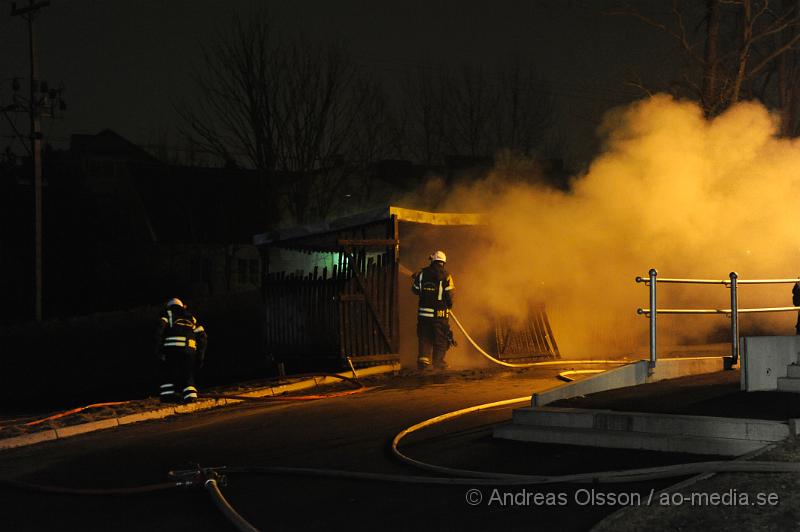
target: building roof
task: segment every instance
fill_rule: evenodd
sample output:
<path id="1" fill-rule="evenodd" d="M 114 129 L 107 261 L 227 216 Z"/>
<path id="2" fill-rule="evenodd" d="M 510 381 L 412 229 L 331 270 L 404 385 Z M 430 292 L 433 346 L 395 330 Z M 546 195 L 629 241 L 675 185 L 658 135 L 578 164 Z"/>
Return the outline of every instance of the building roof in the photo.
<path id="1" fill-rule="evenodd" d="M 339 249 L 338 238 L 386 238 L 385 234 L 381 235 L 381 227 L 395 215 L 399 222 L 440 226 L 472 226 L 487 225 L 486 216 L 481 213 L 436 213 L 391 206 L 387 206 L 332 220 L 292 227 L 255 235 L 252 240 L 257 245 L 275 245 L 281 247 L 318 251 L 335 251 Z"/>
<path id="2" fill-rule="evenodd" d="M 70 144 L 70 151 L 74 154 L 85 157 L 97 158 L 161 165 L 160 161 L 145 150 L 129 141 L 110 129 L 106 129 L 96 134 L 72 134 Z"/>

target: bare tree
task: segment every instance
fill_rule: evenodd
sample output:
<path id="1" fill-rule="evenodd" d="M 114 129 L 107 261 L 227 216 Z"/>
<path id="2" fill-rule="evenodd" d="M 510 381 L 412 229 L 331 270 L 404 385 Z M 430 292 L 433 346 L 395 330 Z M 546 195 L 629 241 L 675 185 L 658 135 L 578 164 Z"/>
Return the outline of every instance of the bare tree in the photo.
<path id="1" fill-rule="evenodd" d="M 610 14 L 632 16 L 672 37 L 688 59 L 688 66 L 680 80 L 673 85 L 675 92 L 691 95 L 700 101 L 707 116 L 714 116 L 741 99 L 756 97 L 767 98 L 773 71 L 800 42 L 800 18 L 794 1 L 785 1 L 778 4 L 769 0 L 707 0 L 701 5 L 691 3 L 684 5 L 678 0 L 672 0 L 671 15 L 664 20 L 646 14 L 635 8 L 623 8 Z M 702 33 L 696 30 L 704 26 Z"/>
<path id="2" fill-rule="evenodd" d="M 451 154 L 464 155 L 475 158 L 492 154 L 495 146 L 491 125 L 492 115 L 496 112 L 499 96 L 496 84 L 493 86 L 481 67 L 462 66 L 458 74 L 448 78 L 449 83 L 444 87 L 449 95 L 445 108 L 448 131 L 445 139 Z"/>
<path id="3" fill-rule="evenodd" d="M 402 85 L 402 107 L 401 135 L 405 141 L 406 149 L 414 159 L 429 166 L 440 163 L 443 158 L 447 128 L 446 121 L 448 102 L 447 96 L 448 88 L 451 84 L 448 71 L 444 67 L 430 68 L 421 67 L 415 74 L 405 79 Z"/>
<path id="4" fill-rule="evenodd" d="M 519 58 L 515 58 L 488 73 L 484 68 L 464 65 L 454 71 L 443 66 L 421 69 L 403 84 L 402 105 L 405 118 L 403 134 L 410 154 L 425 164 L 441 164 L 449 154 L 474 158 L 491 157 L 500 150 L 529 155 L 540 148 L 544 143 L 554 122 L 555 100 L 544 81 L 538 77 L 532 65 L 523 64 Z"/>
<path id="5" fill-rule="evenodd" d="M 800 53 L 796 46 L 779 57 L 778 61 L 770 69 L 765 78 L 765 92 L 772 78 L 776 76 L 775 89 L 778 104 L 781 114 L 781 133 L 785 136 L 797 136 L 800 132 L 800 121 L 798 117 L 800 110 L 800 93 L 798 89 L 800 85 Z M 800 32 L 800 25 L 788 26 L 775 38 L 784 42 L 791 42 Z M 795 19 L 798 15 L 798 0 L 783 0 L 783 8 Z"/>
<path id="6" fill-rule="evenodd" d="M 238 16 L 233 19 L 230 33 L 202 46 L 202 61 L 192 74 L 198 100 L 190 104 L 184 101 L 175 105 L 183 123 L 181 131 L 192 145 L 218 156 L 226 166 L 243 165 L 259 172 L 259 195 L 265 223 L 273 224 L 279 219 L 279 207 L 277 202 L 275 174 L 276 166 L 275 143 L 277 128 L 273 115 L 277 89 L 276 77 L 282 65 L 277 61 L 278 47 L 267 19 L 263 13 L 244 22 Z"/>
<path id="7" fill-rule="evenodd" d="M 555 98 L 547 84 L 538 74 L 532 64 L 525 64 L 518 56 L 512 58 L 496 73 L 498 85 L 497 92 L 497 106 L 492 115 L 493 127 L 496 135 L 495 148 L 505 148 L 520 154 L 531 155 L 534 150 L 549 152 L 558 144 L 563 145 L 563 138 L 555 142 L 552 128 L 555 126 L 556 108 Z"/>
<path id="8" fill-rule="evenodd" d="M 345 199 L 340 193 L 344 184 L 369 163 L 385 156 L 391 150 L 391 141 L 388 134 L 391 117 L 381 87 L 366 77 L 340 46 L 331 45 L 322 46 L 305 41 L 295 42 L 285 57 L 287 62 L 285 81 L 276 114 L 281 118 L 281 125 L 277 152 L 279 169 L 288 177 L 287 194 L 289 212 L 299 221 L 310 218 L 324 218 Z"/>
<path id="9" fill-rule="evenodd" d="M 228 163 L 255 169 L 261 174 L 263 206 L 272 216 L 269 222 L 277 221 L 282 206 L 297 223 L 327 216 L 340 202 L 339 188 L 368 158 L 379 157 L 385 138 L 374 129 L 388 120 L 381 89 L 358 68 L 340 45 L 316 43 L 304 38 L 284 38 L 273 29 L 266 14 L 261 12 L 244 22 L 236 17 L 230 32 L 204 47 L 203 66 L 193 77 L 200 97 L 194 106 L 178 106 L 184 125 L 183 131 L 196 145 L 214 153 Z"/>

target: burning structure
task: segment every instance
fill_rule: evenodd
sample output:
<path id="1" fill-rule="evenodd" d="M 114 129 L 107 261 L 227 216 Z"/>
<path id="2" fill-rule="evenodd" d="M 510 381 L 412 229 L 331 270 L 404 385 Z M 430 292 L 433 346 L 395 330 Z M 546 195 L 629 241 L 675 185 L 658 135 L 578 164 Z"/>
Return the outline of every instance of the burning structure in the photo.
<path id="1" fill-rule="evenodd" d="M 346 367 L 348 359 L 360 366 L 390 363 L 415 356 L 416 336 L 413 329 L 416 317 L 415 303 L 409 289 L 408 269 L 401 263 L 401 248 L 405 265 L 418 266 L 436 247 L 446 247 L 451 258 L 448 264 L 456 277 L 468 267 L 470 254 L 485 243 L 486 218 L 479 213 L 434 213 L 390 206 L 319 224 L 302 226 L 258 235 L 253 239 L 261 251 L 265 268 L 263 295 L 265 305 L 264 350 L 269 356 L 293 370 Z M 492 330 L 485 330 L 482 338 L 495 347 L 496 355 L 514 360 L 558 357 L 558 350 L 543 305 L 532 305 L 522 325 L 500 317 L 492 321 Z"/>

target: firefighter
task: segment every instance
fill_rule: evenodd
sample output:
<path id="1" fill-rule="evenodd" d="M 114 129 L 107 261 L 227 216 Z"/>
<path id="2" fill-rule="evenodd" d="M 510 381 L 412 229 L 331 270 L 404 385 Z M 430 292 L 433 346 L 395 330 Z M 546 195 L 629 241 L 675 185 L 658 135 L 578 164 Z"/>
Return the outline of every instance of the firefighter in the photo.
<path id="1" fill-rule="evenodd" d="M 164 402 L 181 402 L 188 403 L 196 401 L 198 396 L 195 384 L 195 371 L 202 367 L 207 343 L 207 337 L 204 328 L 189 311 L 186 305 L 177 297 L 168 301 L 160 318 L 157 334 L 158 345 L 157 350 L 161 362 L 162 384 L 160 388 L 160 399 Z"/>
<path id="2" fill-rule="evenodd" d="M 418 369 L 426 369 L 432 365 L 438 369 L 446 369 L 445 354 L 452 341 L 452 333 L 449 326 L 449 316 L 453 303 L 453 295 L 454 283 L 451 275 L 445 270 L 446 256 L 443 251 L 437 251 L 429 257 L 430 265 L 412 276 L 412 292 L 419 296 L 417 331 L 419 343 L 418 358 Z M 432 361 L 430 356 L 432 350 Z"/>

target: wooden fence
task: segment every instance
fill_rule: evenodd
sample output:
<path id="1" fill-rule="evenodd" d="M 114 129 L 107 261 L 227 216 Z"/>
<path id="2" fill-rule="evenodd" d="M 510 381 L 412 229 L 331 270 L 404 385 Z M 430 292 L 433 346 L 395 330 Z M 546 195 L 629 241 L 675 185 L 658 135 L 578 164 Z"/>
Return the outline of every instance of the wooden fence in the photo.
<path id="1" fill-rule="evenodd" d="M 350 261 L 344 253 L 330 272 L 325 268 L 307 273 L 300 271 L 268 274 L 264 284 L 265 312 L 264 344 L 266 352 L 274 357 L 276 361 L 289 363 L 292 367 L 347 367 L 346 361 L 349 356 L 355 365 L 365 366 L 397 359 L 396 301 L 395 284 L 396 266 L 385 253 L 367 257 L 366 252 L 354 253 Z"/>

